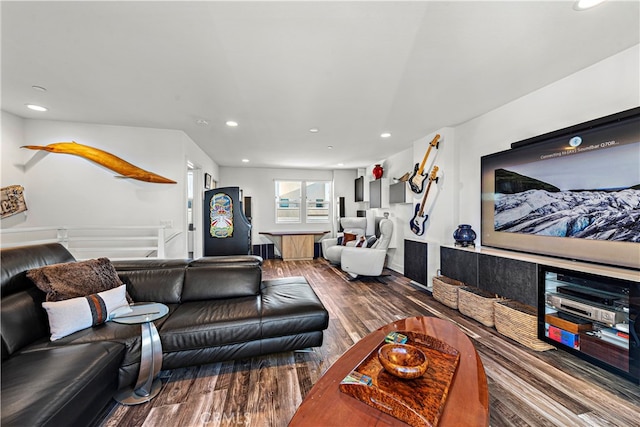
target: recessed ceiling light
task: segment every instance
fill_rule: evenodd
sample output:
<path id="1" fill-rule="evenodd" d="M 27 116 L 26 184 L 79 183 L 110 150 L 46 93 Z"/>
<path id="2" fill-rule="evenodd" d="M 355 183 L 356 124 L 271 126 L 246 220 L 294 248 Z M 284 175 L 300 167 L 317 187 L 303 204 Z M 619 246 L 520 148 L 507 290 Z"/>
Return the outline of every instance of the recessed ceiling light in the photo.
<path id="1" fill-rule="evenodd" d="M 238 123 L 234 121 L 233 121 L 230 120 L 226 122 L 226 125 L 230 127 L 237 127 L 238 125 Z"/>
<path id="2" fill-rule="evenodd" d="M 249 159 L 242 159 L 243 164 L 244 163 L 248 163 L 249 161 Z"/>
<path id="3" fill-rule="evenodd" d="M 317 128 L 313 128 L 309 129 L 309 132 L 314 133 L 320 132 L 319 131 L 319 129 Z"/>
<path id="4" fill-rule="evenodd" d="M 333 146 L 332 145 L 328 145 L 327 148 L 327 149 L 332 150 L 333 148 Z"/>
<path id="5" fill-rule="evenodd" d="M 48 111 L 48 108 L 39 105 L 31 104 L 25 104 L 27 108 L 28 108 L 34 111 L 43 112 Z"/>
<path id="6" fill-rule="evenodd" d="M 596 6 L 605 1 L 606 0 L 577 0 L 574 4 L 573 8 L 578 11 L 581 11 L 589 9 Z"/>
<path id="7" fill-rule="evenodd" d="M 47 89 L 41 86 L 34 85 L 31 87 L 35 90 L 42 92 L 46 92 L 47 90 Z"/>
<path id="8" fill-rule="evenodd" d="M 389 138 L 391 135 L 391 133 L 386 132 L 384 133 L 383 133 L 379 136 L 382 138 Z"/>
<path id="9" fill-rule="evenodd" d="M 344 166 L 344 163 L 338 163 L 337 166 Z"/>
<path id="10" fill-rule="evenodd" d="M 196 124 L 202 126 L 206 126 L 210 123 L 206 120 L 202 119 L 198 119 L 197 121 L 196 119 Z"/>

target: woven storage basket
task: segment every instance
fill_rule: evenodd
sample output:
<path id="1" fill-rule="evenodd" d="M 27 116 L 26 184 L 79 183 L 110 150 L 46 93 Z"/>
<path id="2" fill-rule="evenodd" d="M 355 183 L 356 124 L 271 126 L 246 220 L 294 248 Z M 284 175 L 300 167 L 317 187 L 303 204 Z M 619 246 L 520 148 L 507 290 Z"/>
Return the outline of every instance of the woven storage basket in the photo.
<path id="1" fill-rule="evenodd" d="M 441 275 L 439 276 L 434 276 L 432 280 L 433 285 L 432 294 L 434 299 L 447 306 L 454 309 L 458 309 L 458 289 L 462 286 L 466 286 L 463 282 Z"/>
<path id="2" fill-rule="evenodd" d="M 475 287 L 467 286 L 459 287 L 458 296 L 458 308 L 461 313 L 476 320 L 489 328 L 494 326 L 494 302 L 500 299 L 497 295 Z"/>
<path id="3" fill-rule="evenodd" d="M 508 300 L 494 301 L 495 327 L 499 333 L 535 351 L 544 351 L 555 348 L 537 338 L 537 310 L 533 307 L 516 301 Z"/>

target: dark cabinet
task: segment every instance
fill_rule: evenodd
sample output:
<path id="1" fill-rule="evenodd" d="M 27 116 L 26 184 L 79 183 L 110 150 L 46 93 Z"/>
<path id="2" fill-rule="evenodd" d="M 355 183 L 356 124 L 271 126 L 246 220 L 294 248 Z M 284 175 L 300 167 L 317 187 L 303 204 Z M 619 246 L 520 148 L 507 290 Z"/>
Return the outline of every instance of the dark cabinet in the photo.
<path id="1" fill-rule="evenodd" d="M 382 186 L 381 188 L 382 180 L 378 179 L 370 182 L 370 208 L 378 208 L 382 207 Z"/>
<path id="2" fill-rule="evenodd" d="M 441 273 L 446 276 L 480 288 L 507 298 L 513 299 L 532 306 L 536 306 L 538 300 L 537 295 L 537 273 L 536 264 L 504 257 L 483 254 L 472 250 L 440 247 L 440 265 Z"/>
<path id="3" fill-rule="evenodd" d="M 539 281 L 538 332 L 539 338 L 609 370 L 611 370 L 636 382 L 640 382 L 640 318 L 640 283 L 540 265 L 539 270 Z"/>
<path id="4" fill-rule="evenodd" d="M 624 280 L 630 276 L 620 271 L 611 271 L 612 276 L 599 275 L 580 271 L 578 263 L 575 270 L 515 259 L 504 256 L 491 255 L 474 250 L 440 246 L 440 274 L 499 295 L 537 307 L 538 337 L 542 340 L 640 384 L 640 281 Z"/>
<path id="5" fill-rule="evenodd" d="M 369 182 L 369 196 L 370 208 L 385 208 L 389 207 L 389 187 L 387 178 L 381 178 Z"/>
<path id="6" fill-rule="evenodd" d="M 361 202 L 365 201 L 364 188 L 364 177 L 362 176 L 360 177 L 355 179 L 355 202 Z"/>
<path id="7" fill-rule="evenodd" d="M 416 282 L 425 286 L 429 286 L 429 281 L 427 269 L 427 259 L 428 247 L 428 243 L 404 239 L 404 276 Z"/>

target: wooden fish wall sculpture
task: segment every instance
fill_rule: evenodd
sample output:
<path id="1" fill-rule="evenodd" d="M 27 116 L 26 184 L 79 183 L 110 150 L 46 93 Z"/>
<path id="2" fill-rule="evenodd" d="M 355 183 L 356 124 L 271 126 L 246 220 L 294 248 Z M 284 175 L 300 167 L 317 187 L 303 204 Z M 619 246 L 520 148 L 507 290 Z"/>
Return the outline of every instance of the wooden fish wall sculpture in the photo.
<path id="1" fill-rule="evenodd" d="M 44 146 L 28 145 L 20 147 L 35 150 L 42 150 L 53 153 L 68 154 L 79 156 L 105 167 L 121 175 L 121 177 L 128 178 L 154 183 L 175 184 L 176 182 L 140 168 L 108 152 L 72 141 L 73 142 L 62 142 L 54 143 Z"/>

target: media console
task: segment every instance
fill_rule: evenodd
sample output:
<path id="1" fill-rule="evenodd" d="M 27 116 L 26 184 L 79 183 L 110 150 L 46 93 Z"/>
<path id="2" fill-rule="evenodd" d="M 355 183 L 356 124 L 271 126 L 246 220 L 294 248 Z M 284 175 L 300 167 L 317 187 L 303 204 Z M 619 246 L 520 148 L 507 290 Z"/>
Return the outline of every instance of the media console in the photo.
<path id="1" fill-rule="evenodd" d="M 444 244 L 440 249 L 440 270 L 443 275 L 500 295 L 538 308 L 538 336 L 542 340 L 637 383 L 640 384 L 640 271 L 484 247 L 464 248 Z"/>
<path id="2" fill-rule="evenodd" d="M 538 331 L 539 338 L 607 369 L 611 370 L 636 382 L 640 381 L 640 283 L 554 267 L 539 265 L 539 286 Z"/>

